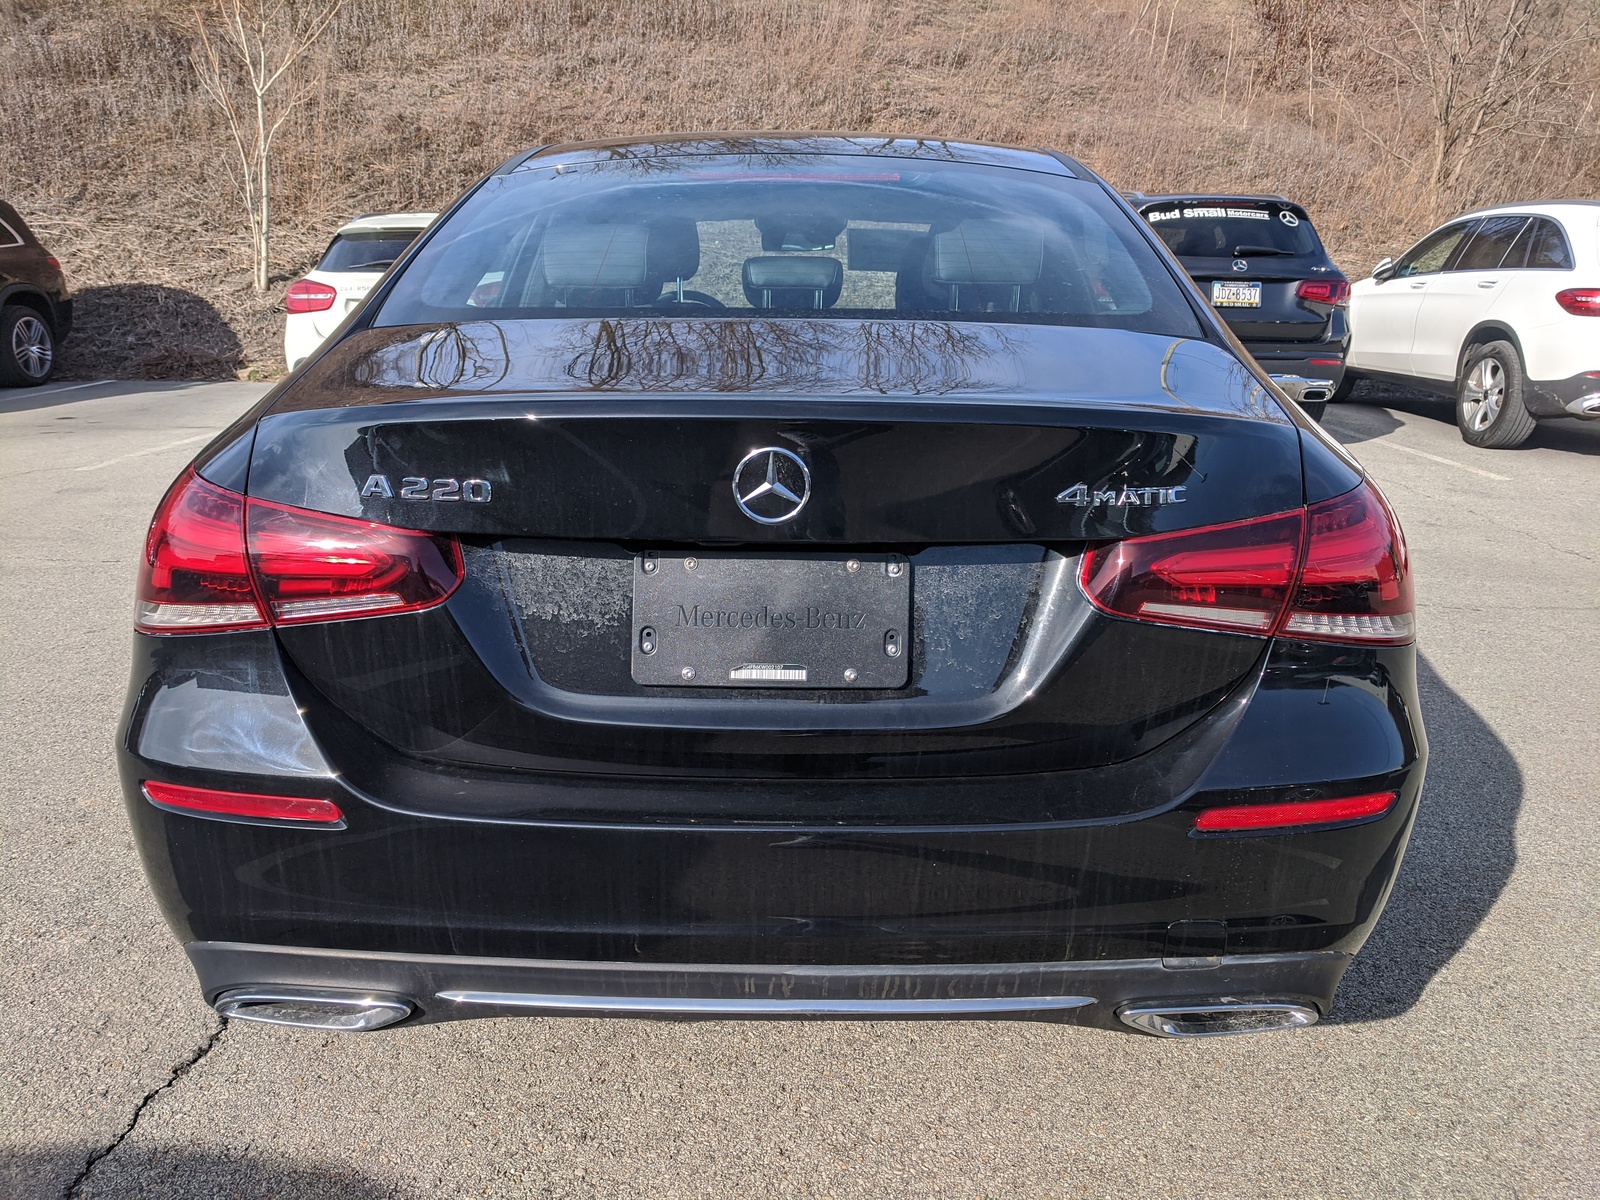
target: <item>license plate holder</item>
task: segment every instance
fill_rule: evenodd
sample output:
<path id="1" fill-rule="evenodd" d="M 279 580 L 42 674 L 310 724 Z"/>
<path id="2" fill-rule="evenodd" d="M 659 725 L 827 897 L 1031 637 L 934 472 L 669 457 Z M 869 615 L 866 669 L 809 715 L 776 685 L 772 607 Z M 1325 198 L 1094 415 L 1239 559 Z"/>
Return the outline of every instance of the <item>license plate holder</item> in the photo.
<path id="1" fill-rule="evenodd" d="M 757 555 L 722 552 L 673 552 L 638 553 L 633 563 L 632 678 L 642 685 L 684 687 L 888 689 L 904 687 L 909 679 L 911 564 L 901 555 L 876 553 L 774 553 Z"/>
<path id="2" fill-rule="evenodd" d="M 1211 302 L 1214 307 L 1250 307 L 1259 308 L 1261 304 L 1261 283 L 1229 280 L 1215 280 L 1211 287 Z"/>

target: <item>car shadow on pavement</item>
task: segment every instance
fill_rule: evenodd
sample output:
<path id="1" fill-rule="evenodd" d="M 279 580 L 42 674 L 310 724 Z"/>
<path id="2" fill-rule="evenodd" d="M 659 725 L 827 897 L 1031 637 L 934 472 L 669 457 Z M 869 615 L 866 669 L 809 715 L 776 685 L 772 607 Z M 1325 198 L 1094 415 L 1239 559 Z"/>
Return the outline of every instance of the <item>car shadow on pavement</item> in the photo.
<path id="1" fill-rule="evenodd" d="M 1514 831 L 1524 795 L 1523 776 L 1511 752 L 1479 714 L 1438 676 L 1425 657 L 1418 655 L 1419 688 L 1430 747 L 1428 774 L 1417 820 L 1403 865 L 1377 928 L 1343 980 L 1330 1023 L 1353 1023 L 1401 1016 L 1417 1004 L 1429 984 L 1467 942 L 1491 910 L 1509 880 L 1517 860 Z"/>
<path id="2" fill-rule="evenodd" d="M 1357 384 L 1348 399 L 1329 408 L 1328 415 L 1336 420 L 1341 411 L 1359 414 L 1355 420 L 1341 424 L 1341 432 L 1352 431 L 1354 436 L 1340 438 L 1350 444 L 1382 436 L 1402 426 L 1387 410 L 1399 411 L 1455 428 L 1455 405 L 1449 398 L 1422 390 L 1365 380 Z M 1510 451 L 1492 451 L 1497 454 L 1544 448 L 1600 456 L 1600 422 L 1563 419 L 1540 421 L 1526 442 Z M 1360 430 L 1352 430 L 1359 420 Z"/>
<path id="3" fill-rule="evenodd" d="M 59 1200 L 64 1194 L 159 1200 L 182 1200 L 218 1197 L 242 1200 L 408 1200 L 413 1193 L 391 1182 L 380 1182 L 343 1163 L 286 1162 L 245 1148 L 234 1154 L 171 1146 L 121 1148 L 97 1162 L 84 1180 L 76 1179 L 97 1147 L 64 1145 L 53 1149 L 0 1148 L 0 1188 L 6 1200 Z"/>

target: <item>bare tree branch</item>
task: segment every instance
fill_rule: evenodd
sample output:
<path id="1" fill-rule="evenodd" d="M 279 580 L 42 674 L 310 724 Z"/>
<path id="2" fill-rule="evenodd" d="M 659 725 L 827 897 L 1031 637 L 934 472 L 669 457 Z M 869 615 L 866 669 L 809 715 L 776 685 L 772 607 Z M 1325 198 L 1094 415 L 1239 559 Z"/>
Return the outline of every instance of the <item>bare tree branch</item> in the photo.
<path id="1" fill-rule="evenodd" d="M 313 86 L 289 87 L 313 46 L 327 31 L 343 6 L 344 0 L 211 0 L 194 10 L 200 49 L 190 57 L 202 89 L 222 114 L 241 162 L 240 190 L 251 233 L 254 289 L 265 292 L 270 279 L 271 193 L 272 148 L 276 135 L 296 109 L 315 91 Z"/>

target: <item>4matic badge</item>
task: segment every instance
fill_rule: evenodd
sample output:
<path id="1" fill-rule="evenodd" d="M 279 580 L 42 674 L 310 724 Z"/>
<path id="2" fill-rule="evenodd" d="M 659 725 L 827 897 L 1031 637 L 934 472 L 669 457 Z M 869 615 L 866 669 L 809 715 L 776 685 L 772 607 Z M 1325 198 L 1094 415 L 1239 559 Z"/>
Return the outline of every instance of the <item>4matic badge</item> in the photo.
<path id="1" fill-rule="evenodd" d="M 1087 507 L 1102 504 L 1113 506 L 1136 507 L 1186 502 L 1187 486 L 1165 487 L 1122 487 L 1091 491 L 1085 483 L 1078 483 L 1064 490 L 1055 497 L 1058 503 Z"/>

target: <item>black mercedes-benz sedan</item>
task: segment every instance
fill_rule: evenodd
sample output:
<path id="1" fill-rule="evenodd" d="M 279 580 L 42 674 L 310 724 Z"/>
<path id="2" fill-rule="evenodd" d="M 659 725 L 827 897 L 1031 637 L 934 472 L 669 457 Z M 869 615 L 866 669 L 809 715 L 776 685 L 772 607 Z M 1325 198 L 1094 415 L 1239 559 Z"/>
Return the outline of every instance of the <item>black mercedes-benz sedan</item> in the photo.
<path id="1" fill-rule="evenodd" d="M 159 504 L 143 553 L 132 681 L 118 743 L 128 811 L 155 892 L 216 1010 L 233 1018 L 345 1030 L 493 1015 L 575 1013 L 691 1017 L 1047 1017 L 1181 1036 L 1303 1026 L 1320 1018 L 1387 898 L 1414 818 L 1427 750 L 1418 710 L 1409 561 L 1395 517 L 1371 480 L 1258 372 L 1149 227 L 1095 174 L 1058 153 L 923 140 L 760 133 L 569 145 L 520 154 L 477 183 L 411 247 L 323 349 L 197 456 Z"/>

